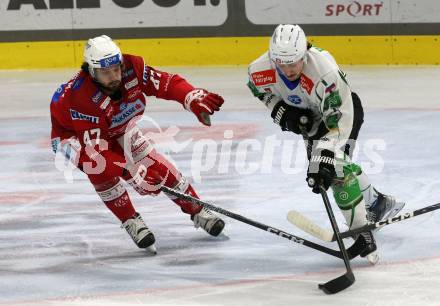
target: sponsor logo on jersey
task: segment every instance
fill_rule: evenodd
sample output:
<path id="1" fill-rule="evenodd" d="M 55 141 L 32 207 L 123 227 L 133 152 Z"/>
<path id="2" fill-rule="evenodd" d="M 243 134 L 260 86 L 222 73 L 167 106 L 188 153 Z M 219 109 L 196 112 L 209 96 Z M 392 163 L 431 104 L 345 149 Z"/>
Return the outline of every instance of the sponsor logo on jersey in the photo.
<path id="1" fill-rule="evenodd" d="M 120 106 L 120 110 L 122 111 L 126 109 L 127 108 L 127 104 L 125 103 L 121 103 Z"/>
<path id="2" fill-rule="evenodd" d="M 62 84 L 55 92 L 52 98 L 52 102 L 58 102 L 60 98 L 64 95 L 64 91 L 65 91 L 66 84 Z"/>
<path id="3" fill-rule="evenodd" d="M 136 78 L 132 80 L 133 81 L 128 82 L 125 84 L 125 88 L 128 90 L 132 88 L 137 85 L 138 85 L 138 79 Z"/>
<path id="4" fill-rule="evenodd" d="M 81 113 L 75 110 L 71 109 L 70 110 L 72 120 L 82 120 L 91 122 L 97 124 L 99 123 L 99 118 L 97 117 Z"/>
<path id="5" fill-rule="evenodd" d="M 91 99 L 92 99 L 92 101 L 96 104 L 102 99 L 103 95 L 103 93 L 99 90 L 97 90 L 94 94 Z"/>
<path id="6" fill-rule="evenodd" d="M 305 75 L 303 74 L 301 74 L 300 81 L 301 87 L 310 95 L 314 86 L 314 84 L 312 80 Z"/>
<path id="7" fill-rule="evenodd" d="M 76 79 L 72 87 L 73 90 L 78 90 L 81 86 L 83 83 L 85 79 L 86 78 L 81 77 L 81 78 Z"/>
<path id="8" fill-rule="evenodd" d="M 275 71 L 276 70 L 269 69 L 271 70 L 267 70 L 253 73 L 251 75 L 253 81 L 256 86 L 262 86 L 272 84 L 276 82 Z"/>
<path id="9" fill-rule="evenodd" d="M 140 101 L 139 99 L 132 103 L 128 103 L 126 108 L 124 110 L 119 113 L 114 115 L 112 119 L 112 122 L 110 128 L 113 128 L 123 124 L 127 122 L 132 118 L 136 116 L 137 114 L 142 113 L 145 107 L 141 100 Z"/>
<path id="10" fill-rule="evenodd" d="M 109 104 L 111 100 L 111 98 L 110 97 L 106 97 L 106 98 L 100 106 L 100 109 L 105 110 Z"/>
<path id="11" fill-rule="evenodd" d="M 296 95 L 290 95 L 289 97 L 288 95 L 288 100 L 294 104 L 301 104 L 302 101 L 300 97 Z"/>

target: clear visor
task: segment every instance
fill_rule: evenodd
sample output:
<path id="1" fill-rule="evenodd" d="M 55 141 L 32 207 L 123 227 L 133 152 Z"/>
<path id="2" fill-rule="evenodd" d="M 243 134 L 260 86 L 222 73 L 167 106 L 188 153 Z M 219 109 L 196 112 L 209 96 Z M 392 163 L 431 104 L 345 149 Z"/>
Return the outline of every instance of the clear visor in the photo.
<path id="1" fill-rule="evenodd" d="M 282 63 L 279 61 L 274 61 L 276 67 L 278 71 L 289 79 L 298 77 L 301 73 L 303 68 L 304 59 L 301 59 L 297 61 L 292 63 Z"/>
<path id="2" fill-rule="evenodd" d="M 102 67 L 90 67 L 89 65 L 89 71 L 94 78 L 98 77 L 97 76 L 98 70 L 101 75 L 103 74 L 106 75 L 111 73 L 111 71 L 113 71 L 118 67 L 122 67 L 123 62 L 119 60 L 119 57 L 118 59 L 110 60 L 105 61 L 106 59 L 100 61 L 100 66 Z"/>

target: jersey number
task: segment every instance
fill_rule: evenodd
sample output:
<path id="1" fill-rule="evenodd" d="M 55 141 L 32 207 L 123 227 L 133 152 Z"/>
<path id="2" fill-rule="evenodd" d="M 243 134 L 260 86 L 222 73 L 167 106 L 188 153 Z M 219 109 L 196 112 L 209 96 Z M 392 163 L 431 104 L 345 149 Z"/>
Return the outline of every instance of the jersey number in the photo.
<path id="1" fill-rule="evenodd" d="M 96 129 L 92 129 L 89 131 L 85 131 L 84 134 L 84 139 L 83 139 L 85 144 L 90 146 L 99 145 L 100 137 L 100 129 L 98 128 L 94 128 Z"/>

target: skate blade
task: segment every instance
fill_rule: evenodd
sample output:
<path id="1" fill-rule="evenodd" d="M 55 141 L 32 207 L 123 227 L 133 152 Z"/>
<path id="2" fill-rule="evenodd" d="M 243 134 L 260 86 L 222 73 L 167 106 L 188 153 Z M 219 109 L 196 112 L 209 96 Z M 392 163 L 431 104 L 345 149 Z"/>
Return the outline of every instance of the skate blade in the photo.
<path id="1" fill-rule="evenodd" d="M 229 233 L 227 233 L 223 231 L 223 232 L 219 234 L 216 238 L 218 239 L 216 240 L 225 241 L 230 240 L 230 236 L 227 234 Z"/>
<path id="2" fill-rule="evenodd" d="M 371 253 L 366 256 L 366 257 L 368 261 L 371 265 L 376 265 L 379 260 L 380 259 L 378 254 L 377 251 L 375 251 Z"/>
<path id="3" fill-rule="evenodd" d="M 157 253 L 157 250 L 155 244 L 152 245 L 146 248 L 147 251 L 154 255 L 158 254 Z"/>

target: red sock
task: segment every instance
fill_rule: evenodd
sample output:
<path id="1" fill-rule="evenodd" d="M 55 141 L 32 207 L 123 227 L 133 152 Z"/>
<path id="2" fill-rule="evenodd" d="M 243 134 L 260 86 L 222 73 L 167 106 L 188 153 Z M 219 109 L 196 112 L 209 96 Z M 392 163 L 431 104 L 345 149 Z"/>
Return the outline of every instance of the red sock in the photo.
<path id="1" fill-rule="evenodd" d="M 113 200 L 104 202 L 106 205 L 112 212 L 121 222 L 124 222 L 129 219 L 133 217 L 136 213 L 136 212 L 132 204 L 128 194 L 126 190 L 121 196 Z"/>

